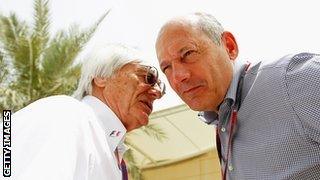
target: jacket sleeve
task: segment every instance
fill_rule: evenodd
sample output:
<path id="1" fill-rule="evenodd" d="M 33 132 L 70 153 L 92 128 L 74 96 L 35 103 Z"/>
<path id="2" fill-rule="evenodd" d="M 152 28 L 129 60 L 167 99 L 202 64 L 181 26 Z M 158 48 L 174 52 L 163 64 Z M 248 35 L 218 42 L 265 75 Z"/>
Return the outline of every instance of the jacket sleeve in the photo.
<path id="1" fill-rule="evenodd" d="M 85 132 L 81 123 L 80 117 L 69 111 L 70 107 L 66 107 L 67 105 L 53 103 L 50 101 L 44 101 L 36 103 L 16 114 L 14 114 L 12 122 L 13 131 L 12 136 L 13 141 L 12 158 L 12 179 L 19 180 L 41 180 L 48 179 L 71 180 L 75 179 L 84 180 L 88 180 L 88 157 Z"/>
<path id="2" fill-rule="evenodd" d="M 306 135 L 313 141 L 320 143 L 320 56 L 315 54 L 303 53 L 294 56 L 291 60 L 288 66 L 286 74 L 286 80 L 287 90 L 293 109 L 300 120 L 304 129 Z"/>

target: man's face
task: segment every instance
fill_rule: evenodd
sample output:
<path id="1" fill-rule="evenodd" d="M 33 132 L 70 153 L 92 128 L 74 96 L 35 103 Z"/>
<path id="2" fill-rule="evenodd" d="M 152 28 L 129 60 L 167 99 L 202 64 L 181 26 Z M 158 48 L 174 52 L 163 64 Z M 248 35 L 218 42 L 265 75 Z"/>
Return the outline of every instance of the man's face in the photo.
<path id="1" fill-rule="evenodd" d="M 206 34 L 187 23 L 172 23 L 165 26 L 165 27 L 157 39 L 156 48 L 158 58 L 161 69 L 165 74 L 171 86 L 174 90 L 191 109 L 199 111 L 208 111 L 210 110 L 217 111 L 217 108 L 224 98 L 232 79 L 233 69 L 233 64 L 231 59 L 235 59 L 238 51 L 235 40 L 230 47 L 230 41 L 234 40 L 232 34 L 224 34 L 222 40 L 222 45 L 219 46 L 210 40 Z M 232 36 L 225 39 L 225 36 Z M 235 44 L 236 49 L 233 49 Z"/>
<path id="2" fill-rule="evenodd" d="M 107 79 L 106 84 L 104 88 L 103 93 L 104 98 L 109 106 L 117 115 L 124 125 L 128 131 L 138 128 L 144 125 L 148 124 L 148 118 L 151 113 L 153 109 L 153 103 L 155 99 L 161 98 L 161 93 L 159 89 L 151 86 L 151 85 L 146 83 L 145 78 L 147 71 L 147 67 L 135 63 L 131 63 L 126 65 L 119 70 L 112 77 Z"/>

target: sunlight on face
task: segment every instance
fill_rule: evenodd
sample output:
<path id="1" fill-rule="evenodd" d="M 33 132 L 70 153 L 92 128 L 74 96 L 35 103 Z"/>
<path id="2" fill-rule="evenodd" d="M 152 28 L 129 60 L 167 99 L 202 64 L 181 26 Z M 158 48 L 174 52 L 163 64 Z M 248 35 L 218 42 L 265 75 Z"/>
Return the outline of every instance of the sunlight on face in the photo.
<path id="1" fill-rule="evenodd" d="M 166 26 L 163 30 L 158 39 L 156 46 L 157 54 L 160 66 L 167 78 L 171 86 L 174 90 L 182 99 L 186 103 L 194 110 L 200 111 L 207 110 L 216 110 L 218 106 L 222 101 L 226 93 L 232 78 L 232 73 L 233 67 L 226 49 L 223 45 L 219 46 L 215 44 L 201 31 L 187 23 L 183 24 L 179 23 L 173 23 Z"/>
<path id="2" fill-rule="evenodd" d="M 150 84 L 150 82 L 146 82 L 146 78 L 148 70 L 145 66 L 140 65 L 136 63 L 132 63 L 124 66 L 114 75 L 107 81 L 107 84 L 103 92 L 105 98 L 107 102 L 111 108 L 117 115 L 124 125 L 128 131 L 138 128 L 144 125 L 148 124 L 148 118 L 151 113 L 153 109 L 153 103 L 155 99 L 161 98 L 161 91 Z"/>

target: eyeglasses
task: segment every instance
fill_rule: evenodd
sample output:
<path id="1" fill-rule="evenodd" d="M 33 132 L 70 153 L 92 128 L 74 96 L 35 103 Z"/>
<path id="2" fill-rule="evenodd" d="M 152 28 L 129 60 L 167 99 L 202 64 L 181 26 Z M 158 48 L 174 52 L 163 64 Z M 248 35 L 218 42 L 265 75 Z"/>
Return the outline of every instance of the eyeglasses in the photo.
<path id="1" fill-rule="evenodd" d="M 143 66 L 145 67 L 147 71 L 145 72 L 147 72 L 145 76 L 145 83 L 150 85 L 151 86 L 155 88 L 158 88 L 160 90 L 161 94 L 162 97 L 165 94 L 166 88 L 164 83 L 160 81 L 160 79 L 158 77 L 158 71 L 155 67 L 151 66 Z"/>

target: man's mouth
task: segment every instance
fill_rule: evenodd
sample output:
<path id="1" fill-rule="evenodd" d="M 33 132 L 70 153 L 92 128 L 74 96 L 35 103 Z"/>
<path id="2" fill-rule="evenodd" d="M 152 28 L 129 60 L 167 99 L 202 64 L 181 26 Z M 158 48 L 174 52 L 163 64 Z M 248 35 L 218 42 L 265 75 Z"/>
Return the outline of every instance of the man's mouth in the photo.
<path id="1" fill-rule="evenodd" d="M 196 86 L 188 88 L 182 91 L 182 94 L 188 94 L 196 92 L 201 86 L 199 85 L 200 86 Z"/>
<path id="2" fill-rule="evenodd" d="M 152 113 L 153 107 L 152 103 L 144 100 L 139 101 L 142 103 L 150 109 L 150 113 L 151 111 Z"/>

